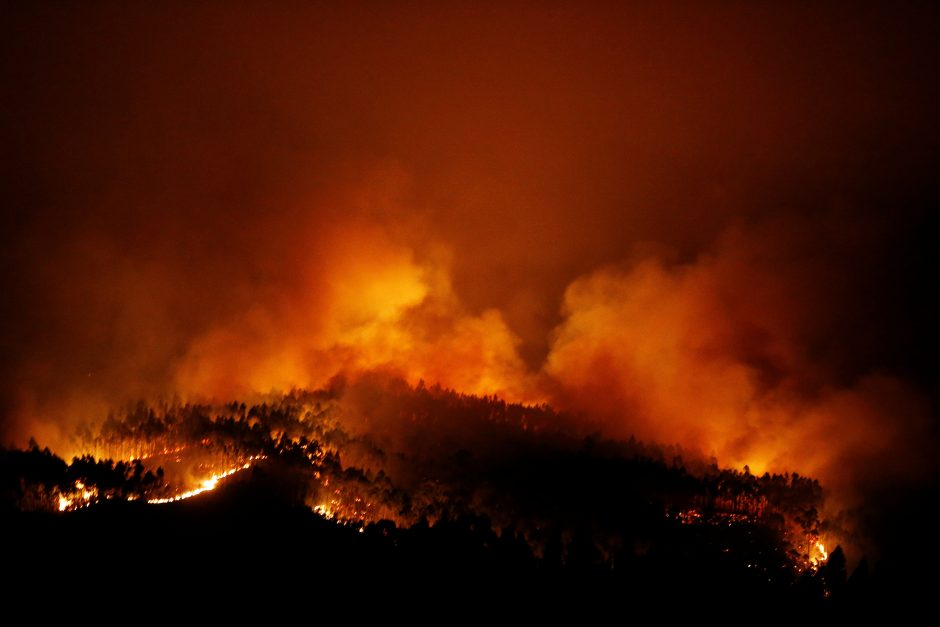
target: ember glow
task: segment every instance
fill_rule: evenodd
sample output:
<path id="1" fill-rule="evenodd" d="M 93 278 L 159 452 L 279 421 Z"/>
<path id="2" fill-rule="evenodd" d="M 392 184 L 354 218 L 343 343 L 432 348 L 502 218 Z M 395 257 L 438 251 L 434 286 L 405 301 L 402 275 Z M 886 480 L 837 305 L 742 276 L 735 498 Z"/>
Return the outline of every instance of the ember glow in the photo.
<path id="1" fill-rule="evenodd" d="M 813 548 L 813 553 L 810 559 L 812 566 L 817 568 L 828 560 L 829 555 L 824 545 L 820 542 L 816 542 Z"/>
<path id="2" fill-rule="evenodd" d="M 936 327 L 931 219 L 939 202 L 940 14 L 929 3 L 884 4 L 851 11 L 836 3 L 750 7 L 599 3 L 445 3 L 428 8 L 395 2 L 367 7 L 331 5 L 16 7 L 4 21 L 4 216 L 0 224 L 4 303 L 0 309 L 0 443 L 19 479 L 5 482 L 3 496 L 21 511 L 56 511 L 78 519 L 105 504 L 166 505 L 256 485 L 344 527 L 393 522 L 399 529 L 481 515 L 545 560 L 597 563 L 649 552 L 650 537 L 709 535 L 706 546 L 724 546 L 718 528 L 754 538 L 755 554 L 786 552 L 769 570 L 815 572 L 827 583 L 836 569 L 894 550 L 902 511 L 938 482 L 937 359 L 928 342 Z M 638 513 L 606 504 L 618 490 L 584 470 L 620 477 L 670 532 L 613 529 Z M 522 468 L 545 462 L 542 455 L 586 472 L 585 476 L 542 468 L 568 500 L 550 508 Z M 586 501 L 609 514 L 592 527 L 581 508 Z"/>
<path id="3" fill-rule="evenodd" d="M 209 478 L 203 480 L 198 487 L 169 497 L 150 499 L 147 502 L 151 504 L 163 504 L 176 502 L 197 496 L 211 490 L 215 489 L 220 481 L 235 474 L 240 471 L 249 469 L 251 466 L 251 462 L 247 462 L 239 467 L 232 468 L 220 473 L 211 475 Z"/>
<path id="4" fill-rule="evenodd" d="M 61 513 L 81 507 L 85 507 L 97 501 L 97 488 L 88 489 L 81 481 L 74 482 L 74 491 L 58 495 L 58 509 Z"/>

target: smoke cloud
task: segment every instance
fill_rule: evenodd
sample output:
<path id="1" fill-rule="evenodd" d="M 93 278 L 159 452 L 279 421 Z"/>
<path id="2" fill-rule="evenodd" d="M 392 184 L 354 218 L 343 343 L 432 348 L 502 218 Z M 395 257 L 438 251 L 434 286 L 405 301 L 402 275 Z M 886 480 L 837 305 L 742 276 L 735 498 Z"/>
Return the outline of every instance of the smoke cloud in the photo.
<path id="1" fill-rule="evenodd" d="M 868 361 L 891 331 L 866 336 L 866 311 L 880 260 L 874 244 L 884 233 L 883 224 L 854 224 L 844 216 L 828 215 L 807 218 L 786 218 L 751 227 L 733 227 L 720 238 L 715 248 L 690 263 L 669 262 L 661 255 L 643 257 L 626 267 L 605 267 L 573 282 L 564 293 L 564 322 L 557 328 L 545 369 L 555 387 L 555 405 L 585 410 L 600 419 L 605 431 L 624 437 L 634 433 L 646 439 L 681 442 L 736 466 L 747 464 L 756 472 L 796 469 L 822 478 L 844 497 L 860 485 L 911 479 L 934 469 L 929 398 L 908 381 Z"/>

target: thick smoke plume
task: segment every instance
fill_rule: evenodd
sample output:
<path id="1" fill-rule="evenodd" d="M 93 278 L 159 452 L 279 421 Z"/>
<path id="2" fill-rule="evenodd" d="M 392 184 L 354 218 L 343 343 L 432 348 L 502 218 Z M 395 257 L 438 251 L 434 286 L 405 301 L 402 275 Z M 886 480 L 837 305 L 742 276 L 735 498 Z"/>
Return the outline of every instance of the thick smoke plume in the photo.
<path id="1" fill-rule="evenodd" d="M 872 367 L 865 357 L 878 350 L 884 335 L 866 333 L 863 308 L 882 261 L 873 245 L 884 224 L 852 224 L 847 218 L 827 215 L 771 221 L 757 226 L 730 228 L 713 249 L 690 263 L 671 262 L 660 255 L 640 258 L 626 267 L 605 267 L 575 281 L 565 290 L 563 323 L 557 328 L 545 368 L 555 390 L 554 403 L 596 416 L 606 432 L 624 437 L 633 432 L 646 439 L 683 442 L 736 466 L 746 464 L 758 472 L 795 468 L 819 476 L 843 497 L 860 487 L 909 479 L 933 471 L 930 399 L 909 382 L 892 372 Z"/>

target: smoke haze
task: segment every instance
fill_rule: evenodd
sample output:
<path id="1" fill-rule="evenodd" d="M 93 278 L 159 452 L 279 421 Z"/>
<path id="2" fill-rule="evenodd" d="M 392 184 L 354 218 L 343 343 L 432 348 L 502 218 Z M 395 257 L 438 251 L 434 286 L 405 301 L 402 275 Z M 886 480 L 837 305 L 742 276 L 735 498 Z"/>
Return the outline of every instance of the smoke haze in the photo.
<path id="1" fill-rule="evenodd" d="M 106 3 L 16 6 L 3 27 L 3 188 L 2 440 L 65 442 L 64 430 L 138 397 L 239 398 L 275 389 L 324 386 L 335 374 L 373 371 L 519 401 L 551 403 L 608 436 L 679 442 L 729 464 L 813 473 L 848 497 L 868 487 L 906 484 L 934 476 L 937 429 L 929 217 L 938 201 L 940 18 L 934 6 L 684 6 L 524 3 L 441 6 L 405 2 L 392 6 L 225 3 L 138 8 Z"/>

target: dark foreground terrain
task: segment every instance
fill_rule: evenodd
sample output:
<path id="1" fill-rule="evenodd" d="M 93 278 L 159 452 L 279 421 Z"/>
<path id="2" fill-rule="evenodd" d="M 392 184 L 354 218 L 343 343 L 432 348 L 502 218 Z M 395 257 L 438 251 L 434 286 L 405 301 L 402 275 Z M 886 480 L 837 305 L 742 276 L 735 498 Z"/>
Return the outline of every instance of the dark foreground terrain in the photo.
<path id="1" fill-rule="evenodd" d="M 861 568 L 848 578 L 841 552 L 834 553 L 827 565 L 796 577 L 784 572 L 785 561 L 774 558 L 775 544 L 755 526 L 661 524 L 646 547 L 628 547 L 606 560 L 598 559 L 588 538 L 571 538 L 563 559 L 556 544 L 537 557 L 522 538 L 494 531 L 486 518 L 468 515 L 402 529 L 387 521 L 360 526 L 327 521 L 303 505 L 287 502 L 271 482 L 275 476 L 261 467 L 200 497 L 174 504 L 154 506 L 136 502 L 106 502 L 72 513 L 5 513 L 5 571 L 18 574 L 11 589 L 39 593 L 51 599 L 92 600 L 114 608 L 189 602 L 279 606 L 288 611 L 342 596 L 366 600 L 393 595 L 401 604 L 427 607 L 456 602 L 469 609 L 501 604 L 544 611 L 593 611 L 621 606 L 645 607 L 672 602 L 674 611 L 688 611 L 696 607 L 776 607 L 790 611 L 843 612 L 881 601 L 876 579 Z"/>

